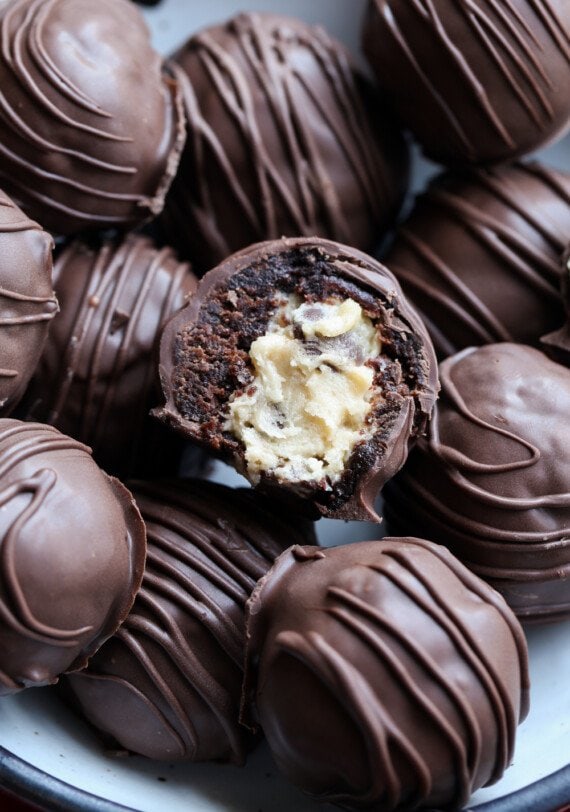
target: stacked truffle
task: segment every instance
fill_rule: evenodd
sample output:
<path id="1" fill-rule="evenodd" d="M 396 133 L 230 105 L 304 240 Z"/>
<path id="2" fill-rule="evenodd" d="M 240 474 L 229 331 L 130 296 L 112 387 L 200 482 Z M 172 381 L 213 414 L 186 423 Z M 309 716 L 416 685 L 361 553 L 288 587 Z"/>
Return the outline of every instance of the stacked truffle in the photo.
<path id="1" fill-rule="evenodd" d="M 533 164 L 504 165 L 562 133 L 569 124 L 570 11 L 555 3 L 507 0 L 500 7 L 475 0 L 370 0 L 363 45 L 378 80 L 372 84 L 326 31 L 286 17 L 246 12 L 192 36 L 166 64 L 152 48 L 143 18 L 128 0 L 11 0 L 0 7 L 0 182 L 22 209 L 0 194 L 2 328 L 0 405 L 32 422 L 0 420 L 0 563 L 0 693 L 56 682 L 64 672 L 67 693 L 111 745 L 159 759 L 244 761 L 261 727 L 284 774 L 318 800 L 383 811 L 431 806 L 458 808 L 479 787 L 498 780 L 512 758 L 516 726 L 528 713 L 527 647 L 514 611 L 526 620 L 556 619 L 568 613 L 570 461 L 559 433 L 570 399 L 570 372 L 517 341 L 568 350 L 559 259 L 570 236 L 570 174 Z M 431 184 L 393 240 L 384 266 L 368 255 L 395 223 L 406 189 L 409 150 L 393 110 L 427 151 L 450 168 Z M 325 551 L 315 546 L 309 517 L 378 520 L 374 500 L 386 484 L 388 515 L 405 536 Z M 175 476 L 186 441 L 233 464 L 255 487 L 244 491 Z M 152 233 L 165 247 L 129 230 L 153 218 Z M 443 362 L 441 404 L 433 341 Z M 61 238 L 51 280 L 51 236 Z M 131 478 L 132 492 L 108 474 Z"/>
<path id="2" fill-rule="evenodd" d="M 464 350 L 440 365 L 442 385 L 441 399 L 426 438 L 422 438 L 401 474 L 387 486 L 386 510 L 392 532 L 420 533 L 449 547 L 477 573 L 499 589 L 520 617 L 528 621 L 554 620 L 570 614 L 570 596 L 567 585 L 570 572 L 570 457 L 564 425 L 570 404 L 570 370 L 549 360 L 539 351 L 523 345 L 505 343 Z"/>
<path id="3" fill-rule="evenodd" d="M 69 685 L 86 716 L 111 739 L 111 744 L 153 758 L 171 760 L 228 760 L 242 764 L 252 737 L 238 724 L 245 643 L 245 605 L 258 579 L 265 574 L 277 556 L 292 543 L 312 543 L 314 534 L 310 523 L 287 518 L 252 490 L 236 490 L 209 482 L 189 481 L 132 482 L 132 487 L 147 527 L 149 549 L 143 584 L 130 615 L 115 636 L 104 645 L 92 659 L 87 669 L 68 678 Z"/>
<path id="4" fill-rule="evenodd" d="M 149 33 L 138 10 L 126 0 L 103 0 L 95 5 L 87 0 L 56 0 L 46 4 L 38 0 L 13 0 L 0 6 L 0 30 L 4 45 L 0 59 L 1 106 L 0 183 L 24 207 L 25 211 L 55 233 L 71 234 L 80 230 L 133 225 L 160 212 L 184 142 L 184 124 L 179 87 L 150 44 Z"/>
<path id="5" fill-rule="evenodd" d="M 240 14 L 221 26 L 213 26 L 192 37 L 172 57 L 182 70 L 176 74 L 182 86 L 189 130 L 181 166 L 167 200 L 163 225 L 171 241 L 205 271 L 234 251 L 255 242 L 286 236 L 322 236 L 369 251 L 393 222 L 402 202 L 407 178 L 407 147 L 391 114 L 378 93 L 355 66 L 351 56 L 321 28 L 313 28 L 298 20 L 266 14 Z"/>
<path id="6" fill-rule="evenodd" d="M 564 313 L 560 292 L 561 274 L 560 259 L 570 234 L 570 174 L 550 169 L 535 162 L 468 173 L 447 173 L 436 178 L 417 202 L 409 218 L 400 228 L 385 260 L 422 315 L 441 359 L 470 346 L 503 341 L 517 341 L 537 346 L 542 336 L 562 324 Z"/>
<path id="7" fill-rule="evenodd" d="M 29 218 L 0 190 L 0 326 L 1 330 L 0 353 L 0 414 L 9 414 L 23 394 L 32 374 L 46 339 L 48 325 L 57 312 L 58 306 L 52 288 L 51 237 Z"/>
<path id="8" fill-rule="evenodd" d="M 196 281 L 187 263 L 181 263 L 169 248 L 157 249 L 147 237 L 131 235 L 123 239 L 106 239 L 94 246 L 77 239 L 60 252 L 55 263 L 53 281 L 61 310 L 60 316 L 55 320 L 46 346 L 18 412 L 25 419 L 45 422 L 91 446 L 95 460 L 109 473 L 123 477 L 152 473 L 157 477 L 161 471 L 176 473 L 182 444 L 147 415 L 159 401 L 155 346 L 161 327 L 180 308 L 195 289 Z"/>

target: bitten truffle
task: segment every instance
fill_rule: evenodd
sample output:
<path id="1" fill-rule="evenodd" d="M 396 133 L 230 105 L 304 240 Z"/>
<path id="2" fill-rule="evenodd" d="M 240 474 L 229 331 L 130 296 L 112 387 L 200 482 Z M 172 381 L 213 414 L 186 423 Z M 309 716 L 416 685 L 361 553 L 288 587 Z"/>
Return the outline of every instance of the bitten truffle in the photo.
<path id="1" fill-rule="evenodd" d="M 469 346 L 508 341 L 538 345 L 540 337 L 561 324 L 564 310 L 560 293 L 561 273 L 560 257 L 570 236 L 570 174 L 550 169 L 537 163 L 491 170 L 439 176 L 418 200 L 410 217 L 400 228 L 396 240 L 384 260 L 424 319 L 440 359 Z"/>
<path id="2" fill-rule="evenodd" d="M 23 394 L 30 378 L 39 360 L 50 322 L 57 312 L 58 307 L 52 287 L 52 238 L 30 219 L 0 190 L 0 414 L 5 415 L 11 412 Z"/>
<path id="3" fill-rule="evenodd" d="M 69 676 L 68 683 L 83 713 L 117 746 L 156 759 L 201 761 L 214 759 L 242 763 L 251 737 L 238 723 L 245 642 L 245 604 L 259 578 L 265 574 L 277 556 L 292 543 L 315 543 L 311 524 L 282 514 L 250 489 L 233 489 L 211 482 L 186 481 L 162 481 L 153 484 L 133 483 L 133 490 L 147 527 L 149 546 L 143 585 L 131 613 L 115 636 L 100 649 L 85 671 Z"/>
<path id="4" fill-rule="evenodd" d="M 466 569 L 444 548 L 416 538 L 390 538 L 324 550 L 296 546 L 284 553 L 256 589 L 248 605 L 248 641 L 246 697 L 254 701 L 256 714 L 279 768 L 292 782 L 320 801 L 333 802 L 346 809 L 370 809 L 380 812 L 429 808 L 461 809 L 475 789 L 498 780 L 512 759 L 516 728 L 528 712 L 528 679 L 526 643 L 520 625 L 500 595 Z"/>
<path id="5" fill-rule="evenodd" d="M 570 68 L 570 4 L 556 0 L 503 0 L 499 3 L 480 0 L 370 0 L 363 30 L 364 51 L 379 83 L 428 156 L 444 164 L 484 164 L 504 162 L 528 153 L 561 135 L 570 123 L 570 96 L 567 85 Z"/>
<path id="6" fill-rule="evenodd" d="M 104 474 L 93 461 L 87 448 L 51 427 L 3 418 L 0 422 L 0 685 L 0 695 L 14 693 L 24 688 L 54 683 L 63 672 L 84 667 L 88 659 L 117 628 L 129 611 L 142 578 L 146 545 L 144 524 L 129 492 L 117 481 Z"/>
<path id="7" fill-rule="evenodd" d="M 175 474 L 182 447 L 181 439 L 148 416 L 149 410 L 160 402 L 157 366 L 159 333 L 163 325 L 186 301 L 195 289 L 196 281 L 188 264 L 180 262 L 169 248 L 158 250 L 148 238 L 132 235 L 122 240 L 107 240 L 93 246 L 75 240 L 58 255 L 54 269 L 54 284 L 62 311 L 53 324 L 42 357 L 18 412 L 19 417 L 48 423 L 91 447 L 95 459 L 107 472 L 124 478 L 131 475 L 156 477 L 162 472 Z"/>
<path id="8" fill-rule="evenodd" d="M 346 246 L 314 238 L 298 238 L 262 243 L 235 254 L 204 277 L 190 303 L 168 323 L 161 338 L 161 378 L 166 404 L 154 413 L 193 440 L 228 461 L 260 488 L 305 504 L 321 515 L 350 519 L 377 519 L 373 503 L 380 488 L 404 463 L 410 446 L 424 429 L 437 395 L 437 369 L 432 345 L 420 319 L 406 301 L 392 273 L 370 257 Z"/>
<path id="9" fill-rule="evenodd" d="M 185 135 L 183 112 L 177 84 L 150 43 L 150 36 L 140 11 L 127 0 L 13 0 L 0 4 L 0 32 L 2 39 L 0 58 L 0 182 L 29 215 L 53 232 L 66 234 L 85 229 L 131 226 L 159 213 L 178 162 Z"/>
<path id="10" fill-rule="evenodd" d="M 222 25 L 210 27 L 192 37 L 173 57 L 189 81 L 180 80 L 188 123 L 188 136 L 179 171 L 167 200 L 163 221 L 168 241 L 201 270 L 208 270 L 236 250 L 258 241 L 299 235 L 328 237 L 370 251 L 396 217 L 407 185 L 408 150 L 391 113 L 355 65 L 344 47 L 321 29 L 292 18 L 258 13 L 238 15 Z"/>
<path id="11" fill-rule="evenodd" d="M 570 409 L 570 370 L 550 361 L 542 352 L 526 346 L 506 343 L 466 350 L 445 360 L 440 366 L 442 392 L 427 435 L 414 450 L 404 470 L 385 490 L 385 511 L 391 533 L 421 534 L 448 547 L 471 569 L 502 593 L 519 617 L 526 621 L 550 621 L 570 615 L 570 449 L 567 426 Z"/>

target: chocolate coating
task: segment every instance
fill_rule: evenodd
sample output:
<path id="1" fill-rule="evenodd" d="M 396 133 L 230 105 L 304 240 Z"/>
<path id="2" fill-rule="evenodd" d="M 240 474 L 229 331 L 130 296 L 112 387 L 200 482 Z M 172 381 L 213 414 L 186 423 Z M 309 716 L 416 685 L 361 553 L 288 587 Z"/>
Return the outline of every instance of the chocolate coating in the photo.
<path id="1" fill-rule="evenodd" d="M 300 235 L 329 237 L 365 250 L 371 250 L 398 213 L 405 192 L 408 167 L 407 147 L 390 113 L 355 66 L 349 54 L 320 27 L 313 27 L 293 18 L 258 13 L 238 15 L 222 25 L 210 27 L 192 37 L 173 57 L 190 81 L 182 84 L 189 133 L 180 169 L 167 200 L 163 222 L 168 240 L 202 270 L 207 270 L 235 251 L 257 241 Z"/>
<path id="2" fill-rule="evenodd" d="M 416 538 L 388 538 L 329 549 L 294 547 L 284 553 L 256 589 L 248 605 L 248 696 L 255 699 L 257 715 L 279 768 L 294 783 L 320 801 L 331 801 L 347 809 L 370 809 L 380 812 L 425 808 L 461 809 L 475 789 L 498 780 L 512 759 L 516 726 L 528 713 L 527 647 L 521 628 L 501 597 L 440 546 Z"/>
<path id="3" fill-rule="evenodd" d="M 170 73 L 162 68 L 160 55 L 151 47 L 149 33 L 139 10 L 127 0 L 14 0 L 0 5 L 0 32 L 3 44 L 0 60 L 0 182 L 30 215 L 53 232 L 67 234 L 84 229 L 132 226 L 161 211 L 168 186 L 175 172 L 185 136 L 183 114 L 177 85 Z"/>
<path id="4" fill-rule="evenodd" d="M 381 87 L 389 96 L 402 119 L 410 128 L 428 156 L 445 164 L 481 164 L 507 161 L 528 153 L 561 135 L 570 123 L 570 98 L 566 89 L 570 68 L 570 5 L 564 0 L 503 0 L 499 3 L 480 0 L 370 0 L 363 30 L 364 51 Z"/>
<path id="5" fill-rule="evenodd" d="M 169 248 L 157 250 L 148 238 L 132 235 L 122 240 L 106 240 L 94 247 L 75 240 L 57 257 L 54 269 L 54 283 L 62 311 L 53 324 L 41 359 L 19 411 L 21 417 L 50 424 L 91 447 L 96 461 L 108 472 L 123 478 L 134 473 L 158 476 L 161 470 L 175 474 L 182 445 L 177 437 L 148 416 L 148 411 L 160 401 L 155 350 L 161 327 L 185 302 L 195 289 L 196 281 L 188 264 L 180 262 Z"/>
<path id="6" fill-rule="evenodd" d="M 277 555 L 292 543 L 315 543 L 311 525 L 280 513 L 251 489 L 236 490 L 210 482 L 188 481 L 163 481 L 150 484 L 133 483 L 133 490 L 147 527 L 149 543 L 146 570 L 141 589 L 131 613 L 115 636 L 98 651 L 86 670 L 71 676 L 67 681 L 85 716 L 117 745 L 155 759 L 200 761 L 215 759 L 242 763 L 251 738 L 238 723 L 245 641 L 245 604 L 257 580 L 267 572 Z"/>
<path id="7" fill-rule="evenodd" d="M 12 410 L 23 394 L 40 356 L 47 334 L 49 323 L 58 311 L 58 305 L 52 289 L 52 241 L 50 236 L 31 220 L 0 190 L 0 414 L 6 415 Z"/>
<path id="8" fill-rule="evenodd" d="M 570 370 L 551 361 L 542 353 L 530 347 L 505 343 L 463 351 L 440 364 L 441 396 L 426 438 L 420 440 L 403 471 L 385 490 L 385 511 L 391 532 L 419 533 L 448 547 L 471 569 L 502 593 L 521 620 L 550 621 L 570 614 L 568 579 L 570 575 L 570 448 L 567 438 L 567 422 L 570 406 Z"/>
<path id="9" fill-rule="evenodd" d="M 93 461 L 87 448 L 51 427 L 3 418 L 0 422 L 0 549 L 0 695 L 14 693 L 24 688 L 54 683 L 63 672 L 84 667 L 88 659 L 117 628 L 130 609 L 142 577 L 145 553 L 145 529 L 139 513 L 129 492 L 121 483 L 105 475 Z"/>
<path id="10" fill-rule="evenodd" d="M 537 163 L 459 175 L 447 174 L 438 177 L 418 200 L 410 217 L 402 227 L 385 260 L 424 319 L 440 358 L 444 358 L 466 347 L 504 341 L 512 341 L 537 345 L 541 336 L 559 326 L 563 319 L 563 306 L 560 294 L 560 257 L 570 234 L 570 174 L 549 169 Z"/>
<path id="11" fill-rule="evenodd" d="M 332 486 L 324 479 L 319 482 L 278 483 L 270 470 L 262 474 L 258 484 L 262 489 L 304 501 L 319 514 L 336 518 L 378 520 L 373 504 L 380 488 L 404 464 L 409 447 L 424 429 L 437 397 L 437 367 L 431 343 L 421 320 L 406 300 L 392 274 L 372 258 L 352 248 L 316 238 L 296 238 L 262 243 L 239 252 L 208 273 L 201 281 L 194 297 L 167 325 L 161 338 L 160 363 L 165 406 L 154 411 L 158 417 L 247 474 L 243 443 L 224 429 L 224 421 L 231 396 L 246 390 L 253 380 L 253 365 L 248 354 L 253 341 L 265 332 L 270 316 L 276 309 L 277 293 L 293 293 L 305 301 L 321 301 L 329 297 L 351 298 L 376 320 L 383 344 L 380 356 L 374 361 L 375 377 L 385 396 L 368 420 L 374 427 L 372 440 L 356 444 L 339 482 Z"/>

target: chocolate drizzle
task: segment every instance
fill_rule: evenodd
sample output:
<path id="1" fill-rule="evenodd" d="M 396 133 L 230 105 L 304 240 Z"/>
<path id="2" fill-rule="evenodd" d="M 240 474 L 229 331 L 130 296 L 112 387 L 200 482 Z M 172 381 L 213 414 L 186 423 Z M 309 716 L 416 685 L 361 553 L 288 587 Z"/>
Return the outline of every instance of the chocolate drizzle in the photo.
<path id="1" fill-rule="evenodd" d="M 506 344 L 464 351 L 441 364 L 442 397 L 426 439 L 421 441 L 402 474 L 386 488 L 386 513 L 392 531 L 419 532 L 450 547 L 470 568 L 502 592 L 517 614 L 527 620 L 547 620 L 566 615 L 570 609 L 565 583 L 570 571 L 570 479 L 567 475 L 568 459 L 563 425 L 570 401 L 570 373 L 535 350 L 517 345 Z"/>
<path id="2" fill-rule="evenodd" d="M 516 341 L 538 344 L 541 335 L 562 323 L 563 309 L 559 289 L 561 276 L 560 257 L 570 232 L 570 176 L 535 163 L 462 175 L 441 175 L 419 199 L 409 219 L 400 229 L 397 237 L 385 260 L 423 316 L 440 357 L 445 357 L 467 346 L 504 341 Z"/>
<path id="3" fill-rule="evenodd" d="M 5 414 L 12 410 L 23 392 L 36 364 L 47 333 L 49 323 L 58 311 L 58 304 L 52 291 L 51 272 L 52 268 L 51 255 L 52 242 L 50 236 L 36 223 L 28 219 L 23 212 L 0 190 L 0 413 Z"/>
<path id="4" fill-rule="evenodd" d="M 248 739 L 237 723 L 243 664 L 245 604 L 259 578 L 263 576 L 287 543 L 312 539 L 310 527 L 296 520 L 288 521 L 251 491 L 231 489 L 208 482 L 188 481 L 134 483 L 134 490 L 147 526 L 149 548 L 143 584 L 132 611 L 113 639 L 96 654 L 86 672 L 72 676 L 68 682 L 86 715 L 100 729 L 107 732 L 125 748 L 156 758 L 192 760 L 221 759 L 242 763 Z"/>
<path id="5" fill-rule="evenodd" d="M 51 683 L 66 669 L 84 665 L 88 657 L 113 631 L 128 611 L 141 578 L 144 558 L 144 528 L 128 492 L 117 481 L 107 478 L 93 463 L 86 447 L 50 427 L 0 419 L 0 652 L 0 694 L 13 692 L 27 686 Z M 93 519 L 99 509 L 105 512 L 96 525 Z"/>
<path id="6" fill-rule="evenodd" d="M 41 222 L 60 234 L 84 228 L 132 224 L 159 212 L 184 140 L 182 118 L 175 82 L 166 72 L 161 75 L 160 58 L 151 48 L 145 22 L 135 8 L 122 0 L 103 0 L 95 6 L 81 0 L 14 0 L 0 9 L 0 119 L 3 131 L 0 147 L 0 177 L 5 187 Z"/>
<path id="7" fill-rule="evenodd" d="M 323 29 L 309 27 L 296 20 L 268 15 L 240 14 L 223 26 L 210 28 L 196 35 L 173 56 L 191 81 L 180 79 L 190 129 L 180 172 L 168 199 L 165 221 L 171 240 L 180 240 L 182 223 L 187 234 L 187 250 L 206 269 L 247 244 L 264 239 L 276 239 L 285 234 L 293 236 L 318 234 L 370 249 L 400 205 L 404 189 L 406 159 L 405 148 L 396 131 L 383 120 L 381 132 L 368 111 L 372 91 L 364 85 L 344 48 L 330 39 Z"/>
<path id="8" fill-rule="evenodd" d="M 560 5 L 558 11 L 550 0 L 524 0 L 516 3 L 511 0 L 405 0 L 372 0 L 364 30 L 365 52 L 383 87 L 389 91 L 396 105 L 430 155 L 445 162 L 490 162 L 518 156 L 550 140 L 569 124 L 570 115 L 563 84 L 570 68 L 570 18 Z"/>
<path id="9" fill-rule="evenodd" d="M 170 249 L 157 250 L 149 239 L 130 235 L 122 241 L 106 241 L 94 248 L 78 241 L 71 244 L 60 254 L 54 268 L 54 282 L 62 311 L 50 334 L 47 345 L 19 412 L 27 419 L 46 421 L 92 447 L 95 459 L 108 471 L 122 476 L 149 468 L 157 475 L 160 462 L 174 470 L 181 444 L 148 418 L 148 411 L 158 400 L 158 385 L 153 348 L 162 326 L 184 303 L 195 287 L 196 281 L 187 263 L 180 263 Z M 148 460 L 149 448 L 153 448 L 152 460 Z"/>
<path id="10" fill-rule="evenodd" d="M 329 801 L 350 809 L 372 808 L 384 811 L 430 806 L 461 808 L 475 788 L 498 780 L 512 759 L 516 727 L 528 712 L 528 681 L 526 643 L 521 628 L 501 598 L 442 548 L 420 539 L 395 538 L 324 551 L 324 559 L 298 558 L 295 548 L 283 554 L 255 591 L 249 604 L 248 695 L 252 700 L 255 691 L 259 719 L 279 765 L 289 778 L 322 801 Z M 301 722 L 284 719 L 285 707 L 296 706 Z M 327 751 L 317 751 L 318 742 L 327 741 Z"/>

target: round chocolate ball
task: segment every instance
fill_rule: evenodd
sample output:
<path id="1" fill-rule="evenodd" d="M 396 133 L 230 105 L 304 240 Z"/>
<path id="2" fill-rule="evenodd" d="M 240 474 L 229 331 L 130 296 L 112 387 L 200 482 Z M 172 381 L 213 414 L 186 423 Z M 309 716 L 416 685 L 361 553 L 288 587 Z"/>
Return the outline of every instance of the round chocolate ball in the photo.
<path id="1" fill-rule="evenodd" d="M 0 695 L 14 693 L 24 688 L 54 683 L 63 672 L 84 667 L 92 654 L 117 628 L 129 611 L 142 578 L 146 545 L 144 524 L 129 492 L 117 481 L 104 474 L 91 459 L 89 449 L 51 427 L 3 418 L 0 422 L 0 547 Z"/>
<path id="2" fill-rule="evenodd" d="M 149 410 L 160 402 L 157 363 L 158 336 L 163 325 L 186 301 L 197 285 L 188 263 L 181 263 L 169 248 L 157 249 L 147 237 L 130 235 L 124 239 L 108 240 L 93 245 L 77 240 L 68 245 L 58 256 L 54 268 L 54 284 L 62 312 L 54 321 L 42 356 L 18 412 L 25 419 L 49 423 L 92 448 L 95 460 L 109 473 L 124 478 L 131 475 L 157 476 L 164 472 L 175 475 L 183 445 L 178 437 L 148 416 Z"/>
<path id="3" fill-rule="evenodd" d="M 566 426 L 570 407 L 570 370 L 550 360 L 538 350 L 522 345 L 504 343 L 465 350 L 440 364 L 441 395 L 426 437 L 420 439 L 402 472 L 385 489 L 385 513 L 392 533 L 421 534 L 448 547 L 471 569 L 499 590 L 519 617 L 526 621 L 550 621 L 570 615 L 570 448 Z"/>
<path id="4" fill-rule="evenodd" d="M 298 235 L 328 237 L 370 251 L 396 217 L 407 185 L 408 150 L 392 115 L 356 66 L 344 47 L 323 30 L 296 19 L 268 14 L 246 13 L 194 35 L 172 57 L 190 81 L 181 80 L 188 123 L 188 136 L 180 168 L 167 200 L 163 223 L 168 240 L 201 271 L 208 270 L 234 251 L 258 241 Z"/>
<path id="5" fill-rule="evenodd" d="M 11 412 L 20 399 L 39 360 L 51 321 L 58 311 L 58 305 L 52 287 L 52 239 L 39 225 L 31 220 L 0 190 L 0 414 L 5 415 Z"/>
<path id="6" fill-rule="evenodd" d="M 250 489 L 233 489 L 210 482 L 172 480 L 149 483 L 135 482 L 131 485 L 147 527 L 148 553 L 143 584 L 131 612 L 115 636 L 98 651 L 85 670 L 69 676 L 67 683 L 81 710 L 111 744 L 156 759 L 201 761 L 214 759 L 242 763 L 253 738 L 238 724 L 245 643 L 245 604 L 259 578 L 265 574 L 277 556 L 291 543 L 315 543 L 311 524 L 282 513 Z"/>
<path id="7" fill-rule="evenodd" d="M 167 323 L 161 339 L 161 381 L 166 404 L 153 413 L 184 435 L 230 463 L 259 488 L 312 513 L 336 518 L 378 520 L 373 504 L 381 487 L 404 463 L 410 446 L 425 428 L 438 394 L 437 367 L 434 351 L 422 321 L 405 298 L 394 276 L 373 258 L 350 247 L 316 238 L 295 238 L 257 244 L 233 255 L 203 277 L 192 300 Z"/>
<path id="8" fill-rule="evenodd" d="M 570 64 L 570 5 L 564 0 L 506 0 L 500 3 L 478 0 L 370 0 L 363 30 L 364 51 L 380 85 L 429 157 L 445 164 L 486 164 L 508 161 L 528 153 L 560 136 L 570 124 L 570 98 L 567 87 Z"/>
<path id="9" fill-rule="evenodd" d="M 409 218 L 400 228 L 394 243 L 384 259 L 424 319 L 439 357 L 444 358 L 466 347 L 505 341 L 538 345 L 541 336 L 562 324 L 564 309 L 560 293 L 561 273 L 560 258 L 570 234 L 570 174 L 554 170 L 537 163 L 459 174 L 447 173 L 436 178 L 419 198 Z"/>
<path id="10" fill-rule="evenodd" d="M 3 46 L 0 56 L 0 181 L 27 213 L 53 232 L 67 234 L 85 229 L 132 226 L 160 212 L 168 186 L 174 174 L 184 139 L 184 120 L 177 84 L 151 45 L 149 33 L 139 9 L 126 0 L 50 0 L 13 0 L 0 4 L 0 30 Z"/>
<path id="11" fill-rule="evenodd" d="M 526 642 L 520 626 L 500 595 L 466 569 L 445 548 L 417 538 L 389 538 L 328 549 L 294 547 L 284 553 L 256 589 L 248 604 L 248 656 L 246 691 L 280 770 L 295 784 L 320 801 L 329 801 L 347 809 L 371 809 L 377 812 L 424 808 L 461 809 L 475 789 L 498 780 L 511 762 L 517 724 L 528 714 L 528 681 Z"/>

